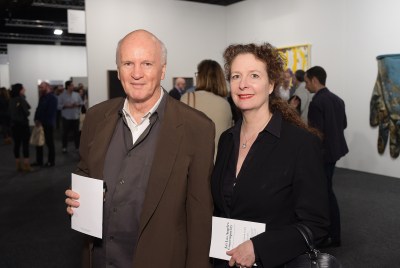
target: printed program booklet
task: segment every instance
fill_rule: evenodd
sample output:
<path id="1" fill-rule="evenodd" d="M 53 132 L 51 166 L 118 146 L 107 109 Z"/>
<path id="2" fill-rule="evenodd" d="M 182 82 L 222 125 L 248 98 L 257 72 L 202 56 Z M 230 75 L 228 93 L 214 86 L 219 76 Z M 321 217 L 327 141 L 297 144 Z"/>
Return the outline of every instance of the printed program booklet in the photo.
<path id="1" fill-rule="evenodd" d="M 210 250 L 209 256 L 215 258 L 226 260 L 230 260 L 230 256 L 226 254 L 226 252 L 236 247 L 242 243 L 259 234 L 265 232 L 265 224 L 261 223 L 239 220 L 217 217 L 213 217 L 212 222 L 212 234 Z"/>

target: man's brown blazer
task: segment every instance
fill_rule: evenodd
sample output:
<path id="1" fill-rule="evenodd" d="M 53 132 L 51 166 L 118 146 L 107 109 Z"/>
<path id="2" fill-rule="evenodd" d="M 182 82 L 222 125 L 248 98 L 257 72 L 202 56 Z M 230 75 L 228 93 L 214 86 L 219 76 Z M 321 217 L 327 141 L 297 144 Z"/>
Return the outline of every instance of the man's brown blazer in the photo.
<path id="1" fill-rule="evenodd" d="M 166 94 L 166 103 L 164 116 L 161 122 L 160 131 L 141 216 L 139 231 L 139 237 L 134 259 L 134 267 L 149 267 L 200 268 L 209 267 L 209 260 L 208 255 L 211 236 L 211 225 L 213 208 L 210 187 L 210 177 L 213 165 L 215 127 L 213 122 L 203 114 L 172 98 Z M 115 98 L 94 106 L 87 112 L 82 131 L 80 150 L 81 159 L 78 165 L 78 174 L 98 179 L 103 179 L 103 170 L 106 153 L 124 102 L 124 98 Z"/>

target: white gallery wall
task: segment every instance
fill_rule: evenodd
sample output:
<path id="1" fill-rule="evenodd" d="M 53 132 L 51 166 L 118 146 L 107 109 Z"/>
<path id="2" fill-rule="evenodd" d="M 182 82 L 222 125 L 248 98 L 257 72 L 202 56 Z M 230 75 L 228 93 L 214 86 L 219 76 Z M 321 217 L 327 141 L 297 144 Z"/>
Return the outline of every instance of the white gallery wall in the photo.
<path id="1" fill-rule="evenodd" d="M 73 76 L 87 76 L 87 56 L 85 47 L 71 46 L 34 45 L 27 45 L 9 44 L 8 49 L 10 84 L 22 83 L 26 89 L 26 94 L 27 100 L 32 107 L 30 118 L 31 124 L 33 124 L 33 117 L 38 101 L 38 80 L 55 80 L 64 81 L 68 80 Z"/>
<path id="2" fill-rule="evenodd" d="M 400 8 L 400 2 L 395 0 L 372 1 L 352 0 L 327 1 L 313 0 L 258 1 L 254 0 L 249 0 L 228 7 L 227 18 L 227 43 L 268 41 L 279 47 L 311 43 L 311 64 L 323 66 L 328 74 L 327 87 L 345 100 L 348 120 L 348 127 L 345 132 L 350 152 L 338 162 L 337 166 L 363 171 L 391 176 L 400 177 L 400 156 L 396 159 L 391 158 L 388 146 L 383 155 L 378 155 L 377 148 L 378 129 L 369 126 L 369 105 L 378 70 L 376 55 L 400 53 L 400 17 L 397 12 Z"/>
<path id="3" fill-rule="evenodd" d="M 3 87 L 10 88 L 9 73 L 9 67 L 8 63 L 6 64 L 0 64 L 0 87 Z"/>

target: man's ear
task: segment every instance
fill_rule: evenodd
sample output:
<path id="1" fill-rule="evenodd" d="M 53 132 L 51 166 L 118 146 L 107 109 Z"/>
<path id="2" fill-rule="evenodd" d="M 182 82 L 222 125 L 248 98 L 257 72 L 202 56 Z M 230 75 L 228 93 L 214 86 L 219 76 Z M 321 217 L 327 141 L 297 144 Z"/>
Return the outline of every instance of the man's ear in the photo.
<path id="1" fill-rule="evenodd" d="M 165 63 L 162 67 L 161 81 L 162 80 L 164 80 L 166 72 L 166 65 Z"/>
<path id="2" fill-rule="evenodd" d="M 311 81 L 313 85 L 318 85 L 319 83 L 318 79 L 316 77 L 312 77 Z"/>

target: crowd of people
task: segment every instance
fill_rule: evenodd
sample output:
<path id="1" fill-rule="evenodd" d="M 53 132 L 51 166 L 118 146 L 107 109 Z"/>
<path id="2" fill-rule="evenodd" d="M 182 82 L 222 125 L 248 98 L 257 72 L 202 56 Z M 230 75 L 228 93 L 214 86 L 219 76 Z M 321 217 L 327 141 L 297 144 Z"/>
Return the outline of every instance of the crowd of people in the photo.
<path id="1" fill-rule="evenodd" d="M 344 102 L 325 86 L 327 75 L 323 67 L 315 66 L 307 70 L 285 70 L 285 59 L 272 44 L 234 44 L 227 47 L 223 53 L 224 69 L 214 60 L 204 59 L 197 66 L 195 89 L 187 89 L 184 77 L 175 78 L 174 87 L 169 93 L 160 86 L 167 70 L 167 50 L 163 42 L 147 30 L 135 30 L 120 40 L 117 47 L 116 60 L 119 76 L 127 97 L 111 99 L 90 108 L 87 112 L 81 135 L 80 152 L 81 157 L 76 172 L 82 176 L 104 179 L 103 239 L 85 236 L 84 263 L 93 267 L 202 267 L 280 267 L 308 249 L 295 225 L 300 223 L 310 230 L 319 247 L 341 246 L 340 216 L 336 198 L 331 188 L 336 161 L 348 152 L 343 132 L 347 125 Z M 248 239 L 226 251 L 227 259 L 208 258 L 213 225 L 212 216 L 266 224 L 265 231 Z M 80 205 L 80 194 L 73 189 L 67 189 L 66 194 L 67 213 L 72 215 Z"/>
<path id="2" fill-rule="evenodd" d="M 32 167 L 53 167 L 55 164 L 56 151 L 55 144 L 55 131 L 60 130 L 62 138 L 62 152 L 67 153 L 68 140 L 74 140 L 75 151 L 79 149 L 80 130 L 88 105 L 87 91 L 81 82 L 76 88 L 71 80 L 65 82 L 65 89 L 63 85 L 52 85 L 44 81 L 39 84 L 38 89 L 38 93 L 39 99 L 38 104 L 34 112 L 27 99 L 25 94 L 26 88 L 20 83 L 13 84 L 10 91 L 3 86 L 0 90 L 0 115 L 1 131 L 4 144 L 13 144 L 13 151 L 16 162 L 16 170 L 27 172 L 32 171 Z M 43 143 L 32 142 L 32 132 L 38 135 L 43 135 Z M 35 146 L 36 155 L 35 161 L 31 162 L 30 155 L 30 145 Z M 38 132 L 32 130 L 29 117 L 32 113 L 33 117 L 33 123 Z M 46 146 L 47 150 L 47 161 L 44 161 L 44 157 L 43 153 Z"/>

